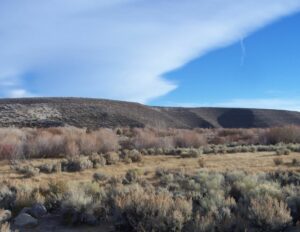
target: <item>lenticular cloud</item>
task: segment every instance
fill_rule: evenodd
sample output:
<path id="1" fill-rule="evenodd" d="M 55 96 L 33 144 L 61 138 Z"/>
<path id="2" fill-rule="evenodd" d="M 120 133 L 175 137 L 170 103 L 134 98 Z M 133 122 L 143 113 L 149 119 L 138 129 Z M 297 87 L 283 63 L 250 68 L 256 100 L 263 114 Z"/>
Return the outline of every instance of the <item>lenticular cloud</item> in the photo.
<path id="1" fill-rule="evenodd" d="M 300 0 L 209 0 L 181 0 L 167 1 L 155 0 L 151 1 L 143 0 L 54 0 L 50 1 L 36 0 L 1 0 L 0 8 L 0 96 L 68 96 L 99 97 L 146 102 L 174 90 L 177 86 L 173 83 L 163 78 L 164 74 L 182 66 L 193 59 L 202 55 L 214 49 L 228 45 L 245 37 L 256 30 L 282 17 L 293 13 L 299 10 Z"/>

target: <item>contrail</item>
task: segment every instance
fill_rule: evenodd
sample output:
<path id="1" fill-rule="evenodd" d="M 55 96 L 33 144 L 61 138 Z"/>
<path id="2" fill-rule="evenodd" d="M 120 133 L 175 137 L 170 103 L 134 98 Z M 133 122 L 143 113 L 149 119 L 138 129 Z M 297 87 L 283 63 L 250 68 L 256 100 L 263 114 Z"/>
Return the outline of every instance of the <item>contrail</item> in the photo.
<path id="1" fill-rule="evenodd" d="M 241 61 L 240 65 L 243 66 L 245 61 L 246 55 L 246 48 L 244 42 L 244 38 L 241 38 L 240 41 L 241 50 L 242 52 L 241 57 Z"/>

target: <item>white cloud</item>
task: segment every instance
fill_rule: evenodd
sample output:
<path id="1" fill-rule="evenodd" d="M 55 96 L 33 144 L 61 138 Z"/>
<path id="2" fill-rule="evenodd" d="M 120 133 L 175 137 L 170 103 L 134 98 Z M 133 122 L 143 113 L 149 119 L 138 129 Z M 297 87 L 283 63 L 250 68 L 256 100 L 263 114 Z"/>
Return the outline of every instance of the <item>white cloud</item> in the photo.
<path id="1" fill-rule="evenodd" d="M 28 97 L 32 97 L 35 95 L 33 95 L 25 90 L 26 89 L 14 89 L 10 91 L 9 90 L 8 97 L 11 98 L 21 98 Z"/>
<path id="2" fill-rule="evenodd" d="M 184 0 L 151 0 L 54 0 L 50 1 L 34 0 L 1 0 L 0 5 L 0 70 L 12 70 L 16 75 L 10 79 L 14 81 L 15 86 L 0 87 L 0 96 L 14 89 L 25 89 L 37 95 L 46 96 L 76 96 L 101 97 L 146 102 L 156 97 L 163 95 L 176 88 L 175 84 L 164 79 L 163 74 L 180 67 L 195 58 L 217 48 L 225 46 L 245 37 L 256 30 L 284 16 L 299 10 L 300 0 Z"/>

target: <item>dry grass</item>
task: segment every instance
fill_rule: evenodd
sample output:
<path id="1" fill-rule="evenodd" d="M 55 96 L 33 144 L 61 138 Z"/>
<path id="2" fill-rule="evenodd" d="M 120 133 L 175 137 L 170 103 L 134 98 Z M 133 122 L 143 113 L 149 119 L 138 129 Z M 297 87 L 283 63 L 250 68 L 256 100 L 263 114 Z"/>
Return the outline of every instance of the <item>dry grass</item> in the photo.
<path id="1" fill-rule="evenodd" d="M 40 173 L 39 175 L 29 179 L 24 179 L 23 175 L 11 169 L 8 161 L 0 161 L 0 182 L 7 180 L 12 184 L 25 183 L 29 183 L 32 185 L 46 185 L 51 180 L 62 180 L 67 182 L 90 181 L 93 177 L 94 173 L 99 172 L 112 176 L 120 177 L 126 174 L 127 171 L 131 169 L 136 169 L 147 174 L 147 178 L 151 179 L 154 175 L 155 171 L 158 167 L 166 169 L 182 169 L 191 174 L 196 173 L 199 169 L 198 158 L 186 158 L 182 159 L 177 156 L 169 156 L 160 155 L 156 156 L 145 156 L 142 162 L 126 164 L 122 162 L 113 165 L 105 166 L 94 169 L 90 169 L 79 172 L 71 173 L 65 172 L 49 174 Z M 222 172 L 240 170 L 248 173 L 267 172 L 272 172 L 277 170 L 300 171 L 300 166 L 296 165 L 293 165 L 293 159 L 299 159 L 300 153 L 292 153 L 288 156 L 282 156 L 283 164 L 276 166 L 273 160 L 278 156 L 272 152 L 263 152 L 259 153 L 245 153 L 231 154 L 209 155 L 201 155 L 201 158 L 205 164 L 205 170 L 212 171 Z M 35 159 L 37 160 L 26 161 L 24 162 L 34 166 L 38 166 L 47 163 L 51 163 L 59 161 L 59 159 Z"/>

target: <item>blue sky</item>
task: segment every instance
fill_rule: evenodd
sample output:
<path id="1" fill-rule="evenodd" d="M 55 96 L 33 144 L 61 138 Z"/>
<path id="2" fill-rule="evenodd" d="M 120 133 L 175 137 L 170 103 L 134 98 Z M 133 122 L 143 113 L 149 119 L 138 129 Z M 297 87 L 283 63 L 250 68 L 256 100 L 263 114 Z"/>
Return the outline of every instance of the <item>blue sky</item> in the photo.
<path id="1" fill-rule="evenodd" d="M 133 101 L 154 105 L 252 107 L 300 110 L 299 77 L 300 72 L 299 51 L 300 0 L 185 0 L 151 0 L 54 0 L 50 1 L 34 0 L 0 0 L 0 97 L 66 96 L 104 98 Z"/>
<path id="2" fill-rule="evenodd" d="M 150 103 L 154 105 L 212 106 L 223 106 L 272 108 L 300 110 L 300 12 L 293 15 L 280 20 L 256 32 L 248 37 L 222 49 L 218 49 L 190 62 L 183 67 L 166 74 L 165 77 L 177 83 L 179 87 L 174 91 Z"/>

